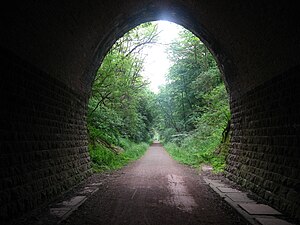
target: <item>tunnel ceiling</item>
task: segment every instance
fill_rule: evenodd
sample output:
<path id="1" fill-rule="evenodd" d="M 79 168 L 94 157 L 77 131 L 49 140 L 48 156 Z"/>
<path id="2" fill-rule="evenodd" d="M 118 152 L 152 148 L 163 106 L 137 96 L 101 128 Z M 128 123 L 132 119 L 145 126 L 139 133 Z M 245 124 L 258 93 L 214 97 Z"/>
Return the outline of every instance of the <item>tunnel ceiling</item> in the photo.
<path id="1" fill-rule="evenodd" d="M 2 48 L 7 49 L 54 77 L 62 81 L 74 90 L 80 93 L 89 93 L 94 74 L 105 54 L 115 41 L 130 29 L 141 23 L 153 20 L 166 19 L 177 23 L 192 31 L 206 43 L 217 59 L 233 98 L 237 97 L 281 73 L 299 64 L 299 27 L 296 19 L 297 7 L 284 3 L 268 4 L 263 1 L 234 1 L 164 0 L 157 1 L 133 0 L 95 1 L 51 1 L 46 3 L 39 1 L 25 1 L 3 8 L 1 23 L 2 31 L 1 40 Z"/>

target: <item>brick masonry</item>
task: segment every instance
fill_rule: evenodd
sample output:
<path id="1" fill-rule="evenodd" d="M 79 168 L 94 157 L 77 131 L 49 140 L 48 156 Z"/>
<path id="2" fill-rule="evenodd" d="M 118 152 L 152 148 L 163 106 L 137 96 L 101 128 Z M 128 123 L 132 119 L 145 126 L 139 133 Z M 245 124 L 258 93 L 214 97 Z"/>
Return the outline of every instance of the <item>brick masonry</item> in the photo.
<path id="1" fill-rule="evenodd" d="M 35 67 L 30 66 L 8 53 L 0 51 L 1 68 L 0 81 L 0 208 L 0 218 L 15 217 L 43 205 L 84 178 L 89 172 L 85 115 L 86 100 L 81 93 L 89 93 L 93 76 L 105 53 L 116 39 L 139 23 L 161 18 L 163 14 L 174 22 L 184 25 L 204 40 L 219 61 L 231 94 L 234 99 L 231 103 L 233 118 L 232 144 L 228 159 L 227 176 L 250 188 L 278 208 L 299 217 L 299 161 L 299 79 L 297 75 L 298 68 L 257 87 L 261 83 L 268 81 L 289 68 L 299 65 L 300 39 L 298 14 L 299 10 L 296 3 L 267 4 L 263 1 L 236 1 L 230 4 L 226 1 L 176 0 L 131 0 L 99 1 L 95 0 L 88 2 L 76 1 L 52 1 L 48 5 L 39 0 L 32 3 L 22 1 L 6 5 L 1 12 L 1 26 L 0 45 L 4 48 L 8 49 Z"/>
<path id="2" fill-rule="evenodd" d="M 227 163 L 226 173 L 227 177 L 248 188 L 261 197 L 269 202 L 273 206 L 279 210 L 299 219 L 300 217 L 300 153 L 299 149 L 300 141 L 300 97 L 299 66 L 260 86 L 249 92 L 239 99 L 231 101 L 232 121 L 232 126 L 231 145 Z"/>
<path id="3" fill-rule="evenodd" d="M 5 57 L 0 55 L 3 64 L 0 80 L 0 96 L 1 101 L 0 120 L 0 178 L 0 222 L 19 217 L 52 201 L 62 193 L 68 190 L 88 176 L 90 172 L 90 160 L 87 147 L 88 145 L 86 123 L 86 98 L 81 97 L 63 84 L 10 54 L 5 51 Z"/>

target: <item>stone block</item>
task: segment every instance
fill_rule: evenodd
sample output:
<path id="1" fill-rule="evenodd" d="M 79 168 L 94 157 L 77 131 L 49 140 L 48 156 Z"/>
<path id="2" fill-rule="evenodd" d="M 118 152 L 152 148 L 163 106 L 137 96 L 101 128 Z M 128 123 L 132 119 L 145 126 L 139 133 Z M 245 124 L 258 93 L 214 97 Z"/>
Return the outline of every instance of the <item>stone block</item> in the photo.
<path id="1" fill-rule="evenodd" d="M 50 210 L 50 214 L 57 217 L 62 218 L 71 211 L 71 208 L 69 207 L 60 207 L 58 208 L 51 208 Z"/>
<path id="2" fill-rule="evenodd" d="M 225 193 L 239 193 L 240 191 L 236 189 L 225 187 L 219 186 L 220 187 L 216 187 L 222 192 Z"/>
<path id="3" fill-rule="evenodd" d="M 240 207 L 244 210 L 249 214 L 254 215 L 281 215 L 281 213 L 269 206 L 264 204 L 248 203 L 242 203 L 237 205 Z"/>
<path id="4" fill-rule="evenodd" d="M 86 196 L 83 196 L 79 195 L 81 196 L 76 196 L 67 201 L 63 201 L 61 204 L 64 206 L 68 207 L 72 207 L 80 204 L 86 200 Z"/>
<path id="5" fill-rule="evenodd" d="M 220 180 L 210 180 L 209 183 L 216 187 L 224 187 L 225 185 L 223 182 L 222 184 Z"/>
<path id="6" fill-rule="evenodd" d="M 242 202 L 253 203 L 254 201 L 249 198 L 248 198 L 246 193 L 226 193 L 226 196 L 232 200 L 232 201 L 237 202 Z"/>
<path id="7" fill-rule="evenodd" d="M 269 218 L 262 218 L 258 217 L 254 219 L 260 223 L 258 224 L 265 225 L 292 225 L 292 224 L 284 220 L 273 217 Z"/>

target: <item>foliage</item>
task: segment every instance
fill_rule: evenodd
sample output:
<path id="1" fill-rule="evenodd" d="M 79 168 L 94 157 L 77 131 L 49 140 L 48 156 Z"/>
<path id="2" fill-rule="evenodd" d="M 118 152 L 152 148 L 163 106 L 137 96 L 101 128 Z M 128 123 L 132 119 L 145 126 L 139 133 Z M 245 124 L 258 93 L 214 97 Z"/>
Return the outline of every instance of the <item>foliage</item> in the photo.
<path id="1" fill-rule="evenodd" d="M 166 148 L 173 157 L 183 163 L 197 167 L 203 163 L 213 164 L 215 171 L 220 171 L 224 168 L 228 145 L 228 132 L 230 117 L 227 92 L 223 83 L 215 60 L 203 43 L 189 31 L 182 29 L 178 39 L 168 47 L 169 57 L 173 64 L 167 75 L 167 84 L 161 88 L 157 95 L 148 90 L 148 83 L 142 78 L 141 73 L 143 71 L 144 57 L 142 50 L 144 46 L 155 43 L 158 35 L 157 25 L 146 23 L 130 31 L 118 40 L 106 56 L 96 74 L 88 106 L 88 118 L 89 148 L 94 170 L 99 171 L 119 168 L 129 162 L 140 157 L 147 148 L 146 144 L 153 136 L 164 141 Z M 114 152 L 116 146 L 122 147 L 124 151 Z"/>
<path id="2" fill-rule="evenodd" d="M 99 172 L 107 170 L 113 170 L 118 169 L 122 167 L 132 161 L 136 160 L 142 156 L 149 146 L 149 144 L 145 143 L 140 143 L 138 144 L 128 140 L 129 139 L 123 139 L 123 137 L 120 141 L 120 144 L 124 150 L 124 151 L 118 154 L 116 154 L 110 149 L 100 143 L 96 143 L 95 145 L 89 145 L 89 151 L 92 163 L 92 167 L 95 172 Z"/>
<path id="3" fill-rule="evenodd" d="M 161 88 L 157 100 L 160 110 L 160 117 L 156 126 L 164 143 L 166 148 L 173 157 L 183 163 L 197 167 L 203 163 L 208 163 L 213 165 L 215 171 L 220 171 L 224 168 L 227 149 L 227 144 L 222 139 L 223 132 L 230 118 L 228 96 L 215 61 L 213 57 L 201 41 L 187 30 L 182 30 L 179 39 L 171 45 L 168 51 L 173 64 L 168 73 L 168 84 Z"/>
<path id="4" fill-rule="evenodd" d="M 158 33 L 157 26 L 151 23 L 146 23 L 130 31 L 117 41 L 105 57 L 95 77 L 88 105 L 88 116 L 87 120 L 88 124 L 89 144 L 89 148 L 93 167 L 96 171 L 119 168 L 130 161 L 136 159 L 141 156 L 146 149 L 144 142 L 148 142 L 154 134 L 153 123 L 155 115 L 154 109 L 155 101 L 155 97 L 153 93 L 148 90 L 147 83 L 140 74 L 143 69 L 144 56 L 141 52 L 144 46 L 155 43 Z M 116 145 L 124 148 L 124 152 L 117 154 L 114 151 Z"/>
<path id="5" fill-rule="evenodd" d="M 130 31 L 117 41 L 105 58 L 95 77 L 95 78 L 88 106 L 88 121 L 90 137 L 93 139 L 95 133 L 110 143 L 119 144 L 120 137 L 125 137 L 137 142 L 149 140 L 153 132 L 152 126 L 154 117 L 153 113 L 154 95 L 148 90 L 146 81 L 142 78 L 141 73 L 143 66 L 143 55 L 140 53 L 143 46 L 153 43 L 157 36 L 157 26 L 150 23 L 146 23 Z"/>

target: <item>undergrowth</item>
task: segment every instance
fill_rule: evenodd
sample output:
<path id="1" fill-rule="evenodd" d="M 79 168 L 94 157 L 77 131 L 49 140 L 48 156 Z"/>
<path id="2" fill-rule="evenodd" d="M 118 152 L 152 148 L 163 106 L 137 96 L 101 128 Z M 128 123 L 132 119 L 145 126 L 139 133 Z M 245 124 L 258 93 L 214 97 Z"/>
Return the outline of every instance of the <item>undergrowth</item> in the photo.
<path id="1" fill-rule="evenodd" d="M 202 112 L 193 117 L 195 129 L 194 130 L 178 133 L 170 132 L 170 134 L 163 131 L 162 139 L 165 141 L 165 147 L 173 158 L 180 162 L 197 168 L 204 164 L 210 164 L 213 168 L 213 172 L 223 172 L 226 164 L 226 156 L 228 155 L 228 151 L 230 135 L 230 113 L 227 93 L 224 85 L 220 84 L 207 93 L 202 96 L 205 104 L 198 109 Z"/>
<path id="2" fill-rule="evenodd" d="M 131 162 L 140 158 L 145 152 L 150 145 L 146 143 L 141 143 L 137 144 L 127 139 L 121 139 L 119 144 L 123 151 L 116 153 L 114 152 L 106 146 L 100 143 L 89 144 L 89 151 L 91 159 L 92 164 L 92 168 L 94 172 L 100 172 L 110 170 L 115 170 L 121 168 Z"/>
<path id="3" fill-rule="evenodd" d="M 182 143 L 178 144 L 179 143 L 169 142 L 164 144 L 164 146 L 171 156 L 180 163 L 185 164 L 191 166 L 195 168 L 200 168 L 202 164 L 212 165 L 214 173 L 218 173 L 223 172 L 226 164 L 226 157 L 228 153 L 229 139 L 225 141 L 220 143 L 220 139 L 215 137 L 207 137 L 204 139 L 194 136 L 184 139 Z"/>

